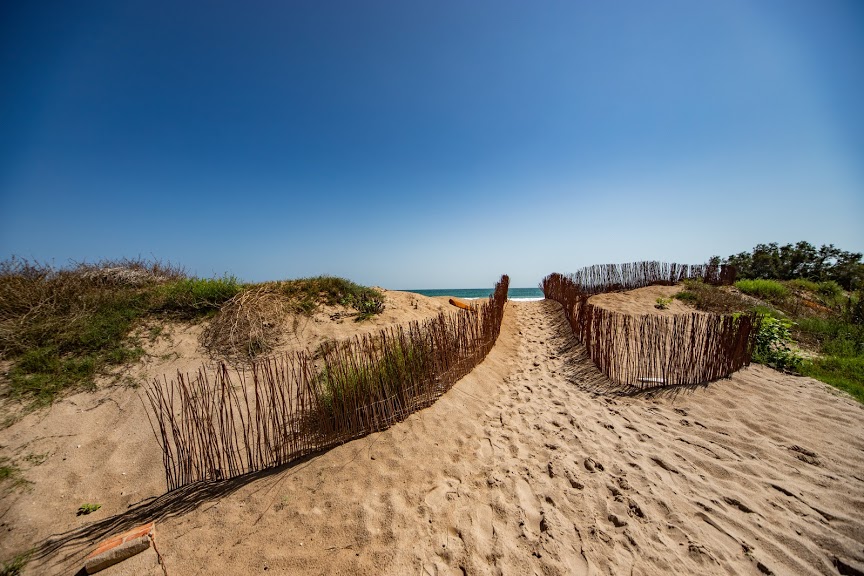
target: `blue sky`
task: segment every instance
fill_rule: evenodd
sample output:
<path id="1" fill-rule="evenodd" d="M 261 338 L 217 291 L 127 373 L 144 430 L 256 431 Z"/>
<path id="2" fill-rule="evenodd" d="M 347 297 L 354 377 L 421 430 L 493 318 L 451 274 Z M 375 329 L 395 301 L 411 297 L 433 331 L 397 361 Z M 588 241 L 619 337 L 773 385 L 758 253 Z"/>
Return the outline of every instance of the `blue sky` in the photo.
<path id="1" fill-rule="evenodd" d="M 806 241 L 864 252 L 864 2 L 779 0 L 560 2 L 164 2 L 5 2 L 0 9 L 0 259 L 13 255 L 57 263 L 133 256 L 171 260 L 204 277 L 229 272 L 250 281 L 330 274 L 391 288 L 484 287 L 509 272 L 514 286 L 534 286 L 545 274 L 593 264 L 652 259 L 693 263 L 750 249 L 757 243 Z"/>

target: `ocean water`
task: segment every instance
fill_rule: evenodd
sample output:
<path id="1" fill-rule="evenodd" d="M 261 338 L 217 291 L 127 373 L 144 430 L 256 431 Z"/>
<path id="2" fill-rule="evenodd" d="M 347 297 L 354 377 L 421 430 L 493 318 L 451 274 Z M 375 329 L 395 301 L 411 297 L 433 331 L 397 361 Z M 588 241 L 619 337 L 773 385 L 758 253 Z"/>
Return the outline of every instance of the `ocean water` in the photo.
<path id="1" fill-rule="evenodd" d="M 430 289 L 406 290 L 406 291 L 432 297 L 448 296 L 463 299 L 467 299 L 488 298 L 492 293 L 492 288 L 479 288 L 477 289 Z M 538 288 L 514 288 L 510 287 L 508 291 L 508 299 L 516 301 L 531 301 L 542 300 L 544 297 L 542 291 Z"/>

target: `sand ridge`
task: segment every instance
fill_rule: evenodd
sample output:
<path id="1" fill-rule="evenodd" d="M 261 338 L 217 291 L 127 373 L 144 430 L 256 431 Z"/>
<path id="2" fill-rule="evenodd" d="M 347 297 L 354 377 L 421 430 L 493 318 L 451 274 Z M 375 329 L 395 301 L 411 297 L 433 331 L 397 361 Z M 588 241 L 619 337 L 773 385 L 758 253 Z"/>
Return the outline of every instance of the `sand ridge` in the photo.
<path id="1" fill-rule="evenodd" d="M 316 457 L 190 501 L 151 510 L 159 523 L 160 548 L 169 574 L 467 574 L 834 574 L 864 567 L 864 409 L 852 399 L 814 380 L 789 376 L 756 365 L 708 386 L 660 390 L 633 396 L 618 395 L 574 341 L 557 303 L 545 301 L 508 304 L 499 342 L 484 361 L 435 404 L 387 430 L 344 445 Z M 83 545 L 33 564 L 34 573 L 63 573 L 88 551 Z"/>

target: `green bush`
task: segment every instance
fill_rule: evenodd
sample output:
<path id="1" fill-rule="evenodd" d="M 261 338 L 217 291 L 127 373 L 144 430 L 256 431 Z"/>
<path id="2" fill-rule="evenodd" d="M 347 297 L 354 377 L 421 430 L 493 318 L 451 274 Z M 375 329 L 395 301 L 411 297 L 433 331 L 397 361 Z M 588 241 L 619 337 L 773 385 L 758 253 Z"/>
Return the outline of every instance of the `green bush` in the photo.
<path id="1" fill-rule="evenodd" d="M 662 310 L 666 310 L 672 302 L 673 298 L 668 298 L 658 297 L 655 302 L 655 308 Z"/>
<path id="2" fill-rule="evenodd" d="M 739 280 L 734 285 L 743 293 L 773 302 L 778 302 L 783 300 L 789 296 L 789 289 L 778 281 L 758 279 L 752 280 Z"/>
<path id="3" fill-rule="evenodd" d="M 695 305 L 698 300 L 698 296 L 693 292 L 688 290 L 684 290 L 675 294 L 674 298 L 686 303 L 693 304 Z"/>
<path id="4" fill-rule="evenodd" d="M 759 329 L 756 338 L 753 360 L 760 363 L 768 365 L 778 370 L 795 371 L 800 367 L 801 359 L 796 353 L 792 351 L 789 345 L 792 339 L 790 329 L 793 324 L 789 321 L 768 316 L 761 316 Z"/>
<path id="5" fill-rule="evenodd" d="M 815 293 L 819 288 L 819 284 L 811 280 L 806 279 L 802 278 L 791 280 L 787 284 L 793 287 Z"/>
<path id="6" fill-rule="evenodd" d="M 831 297 L 835 297 L 840 295 L 844 292 L 842 288 L 838 283 L 834 281 L 826 281 L 818 283 L 816 292 L 822 296 Z"/>
<path id="7" fill-rule="evenodd" d="M 849 323 L 858 326 L 864 325 L 864 291 L 860 290 L 850 295 L 846 312 L 846 318 Z"/>
<path id="8" fill-rule="evenodd" d="M 78 509 L 77 514 L 79 516 L 84 515 L 88 515 L 96 511 L 101 508 L 101 504 L 95 503 L 86 503 L 81 505 Z"/>

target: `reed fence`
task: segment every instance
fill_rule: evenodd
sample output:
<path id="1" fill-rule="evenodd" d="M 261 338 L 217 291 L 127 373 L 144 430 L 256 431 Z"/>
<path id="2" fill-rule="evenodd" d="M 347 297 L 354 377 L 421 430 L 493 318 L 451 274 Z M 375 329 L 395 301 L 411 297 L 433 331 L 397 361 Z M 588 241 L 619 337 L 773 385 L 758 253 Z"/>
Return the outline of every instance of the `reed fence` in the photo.
<path id="1" fill-rule="evenodd" d="M 199 481 L 225 479 L 276 466 L 386 428 L 435 401 L 483 359 L 495 343 L 501 327 L 509 282 L 504 274 L 488 300 L 471 310 L 439 315 L 431 320 L 381 330 L 378 334 L 364 336 L 324 346 L 314 354 L 307 351 L 258 360 L 241 370 L 231 369 L 222 362 L 215 371 L 203 367 L 193 376 L 179 372 L 174 379 L 155 379 L 145 391 L 154 417 L 150 420 L 162 450 L 168 491 Z"/>
<path id="2" fill-rule="evenodd" d="M 591 295 L 616 291 L 629 290 L 652 285 L 673 285 L 686 279 L 699 279 L 714 285 L 729 285 L 734 284 L 736 273 L 734 266 L 705 264 L 697 265 L 686 265 L 674 263 L 663 263 L 655 261 L 643 261 L 632 263 L 597 265 L 586 267 L 566 276 L 570 280 L 578 286 L 581 291 Z"/>
<path id="3" fill-rule="evenodd" d="M 615 383 L 640 388 L 674 385 L 703 383 L 727 376 L 750 362 L 758 326 L 758 318 L 755 314 L 725 315 L 698 313 L 671 315 L 629 315 L 593 305 L 589 301 L 590 296 L 605 292 L 633 289 L 653 284 L 672 284 L 683 279 L 701 279 L 715 283 L 728 283 L 734 280 L 735 268 L 724 266 L 692 266 L 651 262 L 641 262 L 632 264 L 591 266 L 569 275 L 553 273 L 545 278 L 541 284 L 545 297 L 560 302 L 576 339 L 585 344 L 587 353 L 597 367 Z"/>

